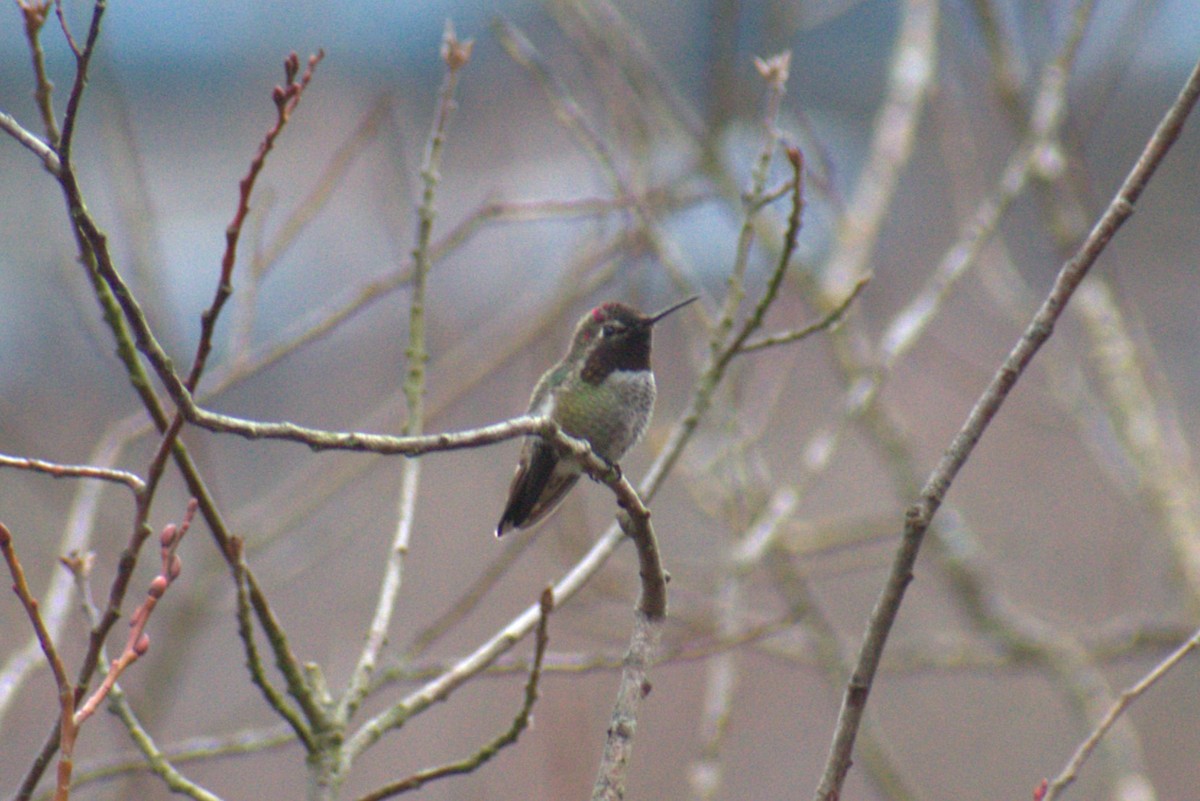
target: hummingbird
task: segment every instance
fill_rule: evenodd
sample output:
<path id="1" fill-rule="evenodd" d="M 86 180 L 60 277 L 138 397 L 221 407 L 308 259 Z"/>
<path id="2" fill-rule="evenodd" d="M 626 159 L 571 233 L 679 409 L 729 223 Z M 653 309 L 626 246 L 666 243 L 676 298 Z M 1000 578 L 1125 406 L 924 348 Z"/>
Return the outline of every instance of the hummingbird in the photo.
<path id="1" fill-rule="evenodd" d="M 589 311 L 578 321 L 566 356 L 542 375 L 531 395 L 527 415 L 552 418 L 568 435 L 588 441 L 594 453 L 613 466 L 644 434 L 649 424 L 656 396 L 656 383 L 650 364 L 652 327 L 666 316 L 698 299 L 696 295 L 648 316 L 621 302 L 606 302 Z M 513 528 L 523 529 L 534 525 L 555 509 L 583 472 L 577 460 L 561 457 L 554 446 L 540 437 L 528 437 L 523 446 L 506 505 L 496 529 L 497 538 Z"/>

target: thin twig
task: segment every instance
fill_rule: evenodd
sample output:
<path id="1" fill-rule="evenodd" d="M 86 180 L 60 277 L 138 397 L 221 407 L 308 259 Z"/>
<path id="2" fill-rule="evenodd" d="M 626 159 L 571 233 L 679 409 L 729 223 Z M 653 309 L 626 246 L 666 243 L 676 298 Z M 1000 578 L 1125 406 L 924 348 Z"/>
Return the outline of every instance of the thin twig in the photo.
<path id="1" fill-rule="evenodd" d="M 549 67 L 534 45 L 522 31 L 509 21 L 501 18 L 496 20 L 493 29 L 501 45 L 512 60 L 534 77 L 553 106 L 556 117 L 609 175 L 621 194 L 629 196 L 627 182 L 621 172 L 616 158 L 610 149 L 605 138 L 598 132 L 585 115 L 581 106 L 562 81 Z"/>
<path id="2" fill-rule="evenodd" d="M 57 178 L 61 172 L 61 162 L 57 154 L 52 147 L 22 126 L 11 115 L 0 111 L 0 128 L 33 153 L 42 161 L 47 171 Z"/>
<path id="3" fill-rule="evenodd" d="M 86 551 L 95 525 L 103 482 L 83 482 L 75 495 L 70 507 L 62 538 L 56 548 L 58 554 L 77 554 Z M 41 660 L 39 643 L 35 634 L 31 634 L 31 638 L 26 645 L 11 654 L 0 671 L 0 720 L 2 720 L 24 681 Z M 41 615 L 52 640 L 56 642 L 67 621 L 73 584 L 67 572 L 55 571 L 46 590 L 43 594 L 40 609 Z M 109 428 L 87 460 L 94 465 L 113 465 L 123 449 L 122 426 Z"/>
<path id="4" fill-rule="evenodd" d="M 74 719 L 77 700 L 74 686 L 67 675 L 65 666 L 39 612 L 38 603 L 30 591 L 23 570 L 12 543 L 13 539 L 8 529 L 0 522 L 0 548 L 13 580 L 13 589 L 25 609 L 54 677 L 58 695 L 59 709 L 55 731 L 60 734 L 55 740 L 56 745 L 61 741 L 63 753 L 60 759 L 54 801 L 66 801 L 68 796 L 72 764 L 75 726 Z M 48 755 L 44 747 L 38 757 L 45 760 L 38 763 L 44 767 L 52 756 L 53 750 Z M 32 791 L 29 775 L 33 773 L 32 768 L 22 785 L 21 792 L 27 787 Z"/>
<path id="5" fill-rule="evenodd" d="M 876 116 L 868 158 L 843 214 L 839 217 L 836 252 L 823 270 L 821 292 L 826 298 L 839 299 L 847 295 L 864 274 L 871 272 L 868 264 L 875 247 L 886 212 L 890 209 L 901 171 L 910 159 L 926 96 L 936 75 L 937 35 L 939 22 L 938 3 L 931 0 L 906 0 L 900 13 L 901 27 L 889 67 L 887 95 Z"/>
<path id="6" fill-rule="evenodd" d="M 269 679 L 254 637 L 252 610 L 244 552 L 244 544 L 240 537 L 234 537 L 230 543 L 234 553 L 234 580 L 236 591 L 236 616 L 238 623 L 238 634 L 241 639 L 251 682 L 259 688 L 268 704 L 287 723 L 308 752 L 312 752 L 316 747 L 309 721 L 293 708 Z M 300 675 L 298 670 L 284 671 L 293 676 Z"/>
<path id="7" fill-rule="evenodd" d="M 451 22 L 447 21 L 443 37 L 441 53 L 446 68 L 421 170 L 424 186 L 422 201 L 417 210 L 417 230 L 412 256 L 414 264 L 409 318 L 408 369 L 403 388 L 408 412 L 403 434 L 415 437 L 423 432 L 425 423 L 426 368 L 429 357 L 426 342 L 426 285 L 432 262 L 430 249 L 436 212 L 435 203 L 443 152 L 450 119 L 456 104 L 455 97 L 461 69 L 469 63 L 474 42 L 458 40 Z M 374 613 L 357 663 L 335 713 L 340 725 L 345 726 L 364 699 L 389 630 L 403 578 L 403 569 L 412 534 L 421 464 L 420 460 L 408 460 L 402 465 L 397 526 L 389 550 Z M 339 769 L 343 774 L 350 765 L 343 763 Z"/>
<path id="8" fill-rule="evenodd" d="M 384 120 L 391 111 L 390 101 L 384 96 L 374 102 L 345 140 L 338 146 L 321 172 L 313 188 L 280 223 L 278 230 L 264 248 L 255 249 L 231 313 L 228 364 L 240 365 L 247 360 L 256 312 L 256 306 L 261 283 L 327 204 L 334 191 L 342 186 L 346 175 L 364 153 L 367 145 L 377 137 Z M 265 223 L 265 215 L 258 215 L 259 226 Z"/>
<path id="9" fill-rule="evenodd" d="M 214 760 L 228 756 L 262 752 L 295 743 L 295 734 L 285 723 L 263 729 L 249 729 L 222 735 L 204 735 L 190 738 L 160 747 L 161 753 L 173 764 Z M 71 789 L 77 789 L 86 785 L 108 782 L 121 777 L 152 771 L 142 753 L 138 751 L 104 756 L 77 764 Z M 37 797 L 37 801 L 49 801 L 49 793 Z"/>
<path id="10" fill-rule="evenodd" d="M 108 659 L 106 653 L 102 648 L 99 667 L 104 675 L 104 684 L 108 689 L 106 697 L 109 709 L 122 723 L 140 753 L 139 765 L 158 776 L 169 789 L 199 801 L 220 801 L 217 796 L 186 777 L 173 765 L 170 759 L 157 745 L 132 708 L 114 672 L 104 666 Z M 178 575 L 180 564 L 175 552 L 196 510 L 194 500 L 189 506 L 181 527 L 167 526 L 160 537 L 160 550 L 163 567 L 160 576 L 165 582 L 156 579 L 151 593 L 162 590 Z M 87 622 L 94 628 L 101 623 L 101 614 L 92 597 L 90 578 L 94 560 L 90 556 L 84 557 L 63 558 L 63 562 L 70 572 L 78 588 Z M 147 621 L 154 602 L 153 593 L 135 613 L 132 628 L 141 630 Z M 81 783 L 80 770 L 73 770 L 71 780 L 71 789 L 76 789 Z M 144 635 L 139 632 L 130 634 L 129 642 L 145 644 Z M 129 645 L 119 660 L 114 660 L 114 665 L 128 657 Z M 98 705 L 100 694 L 97 690 L 96 701 Z"/>
<path id="11" fill-rule="evenodd" d="M 240 181 L 238 203 L 232 220 L 226 230 L 226 247 L 223 255 L 217 288 L 210 306 L 201 314 L 201 333 L 191 368 L 184 383 L 190 392 L 194 392 L 211 351 L 213 333 L 222 308 L 233 291 L 232 279 L 242 227 L 250 209 L 250 199 L 257 179 L 276 140 L 288 123 L 324 54 L 321 49 L 308 59 L 304 72 L 300 73 L 299 57 L 293 52 L 284 60 L 285 83 L 274 88 L 272 97 L 276 110 L 276 121 L 263 138 L 246 174 Z"/>
<path id="12" fill-rule="evenodd" d="M 534 45 L 517 27 L 502 19 L 494 27 L 501 44 L 512 59 L 534 77 L 555 111 L 555 117 L 583 147 L 607 176 L 614 196 L 633 200 L 628 209 L 637 225 L 639 235 L 648 241 L 667 274 L 678 287 L 689 294 L 695 294 L 695 287 L 680 264 L 682 257 L 679 247 L 672 242 L 663 230 L 643 193 L 635 191 L 634 182 L 609 145 L 608 140 L 597 131 L 564 81 L 555 74 Z M 704 317 L 705 311 L 698 306 L 695 312 Z"/>
<path id="13" fill-rule="evenodd" d="M 755 235 L 755 217 L 762 208 L 770 166 L 781 136 L 777 123 L 789 74 L 791 53 L 786 51 L 767 59 L 756 59 L 756 68 L 767 86 L 766 108 L 763 119 L 763 141 L 751 172 L 750 186 L 743 198 L 743 217 L 735 248 L 735 254 L 726 283 L 726 295 L 718 318 L 710 331 L 710 351 L 716 355 L 726 348 L 726 342 L 745 294 L 744 280 Z M 795 149 L 793 182 L 792 187 L 794 202 L 789 228 L 793 230 L 793 236 L 784 248 L 785 254 L 781 261 L 790 260 L 798 232 L 801 210 L 794 200 L 803 198 L 801 171 L 802 160 Z M 776 290 L 782 277 L 778 267 L 770 279 Z M 742 342 L 756 327 L 744 326 L 740 338 Z M 737 348 L 728 349 L 731 355 Z M 761 324 L 761 313 L 757 320 Z"/>
<path id="14" fill-rule="evenodd" d="M 746 343 L 739 348 L 739 353 L 744 354 L 780 345 L 795 343 L 819 332 L 831 329 L 839 323 L 861 293 L 870 282 L 870 276 L 863 276 L 846 297 L 819 319 L 798 329 L 765 336 Z"/>
<path id="15" fill-rule="evenodd" d="M 548 640 L 547 626 L 549 617 L 554 605 L 554 596 L 552 588 L 547 588 L 542 594 L 539 606 L 539 616 L 535 634 L 535 644 L 534 655 L 525 687 L 524 702 L 508 729 L 466 759 L 419 771 L 404 779 L 377 789 L 359 798 L 358 801 L 380 801 L 418 788 L 431 781 L 454 775 L 460 775 L 472 772 L 497 755 L 501 749 L 515 743 L 521 734 L 529 725 L 533 706 L 539 697 L 539 683 Z"/>
<path id="16" fill-rule="evenodd" d="M 74 465 L 57 463 L 30 457 L 22 457 L 0 454 L 0 467 L 9 467 L 43 473 L 58 478 L 87 478 L 121 484 L 129 488 L 136 497 L 145 490 L 146 484 L 140 477 L 127 471 L 90 465 Z"/>
<path id="17" fill-rule="evenodd" d="M 58 690 L 64 718 L 74 716 L 74 691 L 63 662 L 41 616 L 38 601 L 34 598 L 26 580 L 23 568 L 13 546 L 13 537 L 5 525 L 0 522 L 0 548 L 13 580 L 12 588 L 24 607 L 54 676 Z"/>
<path id="18" fill-rule="evenodd" d="M 1200 647 L 1200 630 L 1144 676 L 1123 692 L 1096 727 L 1080 745 L 1063 769 L 1048 785 L 1045 793 L 1041 797 L 1042 801 L 1052 801 L 1077 778 L 1080 769 L 1105 735 L 1125 711 L 1130 706 L 1193 651 Z"/>
<path id="19" fill-rule="evenodd" d="M 42 120 L 44 132 L 51 147 L 56 147 L 60 138 L 60 133 L 53 109 L 52 99 L 53 85 L 46 70 L 44 51 L 41 44 L 40 33 L 48 17 L 48 11 L 53 0 L 18 0 L 18 5 L 24 17 L 26 37 L 29 47 L 35 79 L 35 98 Z M 48 170 L 51 165 L 47 162 Z"/>
<path id="20" fill-rule="evenodd" d="M 191 499 L 180 525 L 169 524 L 163 530 L 160 536 L 161 571 L 152 582 L 146 598 L 133 613 L 126 645 L 121 655 L 111 664 L 103 682 L 86 702 L 80 705 L 74 716 L 76 727 L 91 717 L 124 671 L 148 651 L 150 644 L 149 636 L 145 632 L 145 628 L 158 602 L 169 587 L 180 575 L 182 564 L 177 554 L 178 546 L 189 529 L 198 507 L 197 501 Z"/>
<path id="21" fill-rule="evenodd" d="M 90 60 L 94 53 L 100 30 L 102 19 L 106 9 L 106 0 L 95 0 L 85 44 L 81 49 L 71 35 L 62 12 L 61 0 L 56 0 L 55 5 L 59 20 L 68 43 L 76 58 L 76 71 L 63 119 L 61 136 L 56 149 L 64 165 L 70 162 L 71 147 L 83 93 L 89 77 Z"/>

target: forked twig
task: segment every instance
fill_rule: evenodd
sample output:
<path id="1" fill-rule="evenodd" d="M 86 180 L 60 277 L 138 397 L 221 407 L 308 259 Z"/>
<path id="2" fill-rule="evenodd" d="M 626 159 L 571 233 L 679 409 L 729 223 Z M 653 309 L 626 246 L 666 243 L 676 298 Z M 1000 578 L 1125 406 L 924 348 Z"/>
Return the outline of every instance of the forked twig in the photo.
<path id="1" fill-rule="evenodd" d="M 500 750 L 515 743 L 521 734 L 529 725 L 533 706 L 539 697 L 539 685 L 544 657 L 548 643 L 548 618 L 554 607 L 554 590 L 548 587 L 543 591 L 539 605 L 539 614 L 535 635 L 535 646 L 534 655 L 525 687 L 524 701 L 510 727 L 470 756 L 462 760 L 419 771 L 397 782 L 386 785 L 359 798 L 358 801 L 379 801 L 416 789 L 433 780 L 472 772 L 498 754 Z"/>

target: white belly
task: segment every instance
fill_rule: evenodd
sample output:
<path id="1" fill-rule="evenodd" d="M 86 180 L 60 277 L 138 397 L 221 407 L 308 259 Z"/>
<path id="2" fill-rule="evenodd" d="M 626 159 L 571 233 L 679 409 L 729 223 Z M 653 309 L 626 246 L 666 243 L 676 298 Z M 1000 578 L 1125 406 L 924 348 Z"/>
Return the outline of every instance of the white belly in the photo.
<path id="1" fill-rule="evenodd" d="M 656 389 L 653 374 L 648 371 L 615 371 L 602 383 L 566 397 L 560 396 L 556 399 L 563 407 L 558 417 L 566 433 L 588 440 L 597 454 L 611 462 L 616 462 L 643 436 L 649 425 L 656 394 Z"/>

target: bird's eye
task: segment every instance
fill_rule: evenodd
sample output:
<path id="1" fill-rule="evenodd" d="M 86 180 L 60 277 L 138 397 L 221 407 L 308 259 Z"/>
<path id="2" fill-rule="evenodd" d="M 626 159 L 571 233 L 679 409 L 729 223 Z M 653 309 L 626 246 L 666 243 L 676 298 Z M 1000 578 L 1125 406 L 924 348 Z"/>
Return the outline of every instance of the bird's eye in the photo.
<path id="1" fill-rule="evenodd" d="M 603 337 L 611 337 L 620 333 L 625 328 L 621 324 L 614 321 L 615 322 L 608 322 L 604 324 L 601 330 Z"/>

